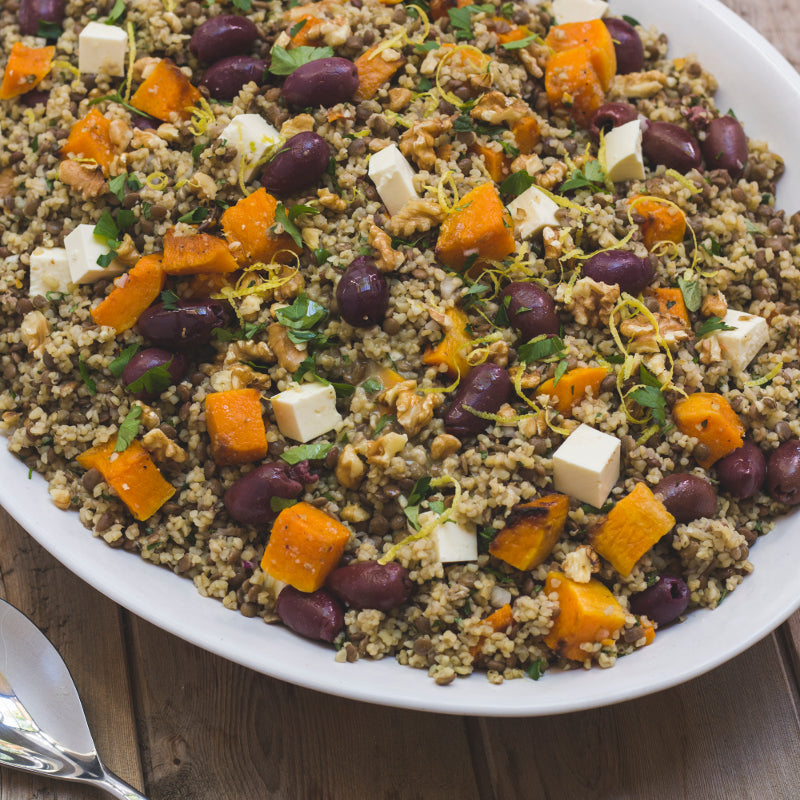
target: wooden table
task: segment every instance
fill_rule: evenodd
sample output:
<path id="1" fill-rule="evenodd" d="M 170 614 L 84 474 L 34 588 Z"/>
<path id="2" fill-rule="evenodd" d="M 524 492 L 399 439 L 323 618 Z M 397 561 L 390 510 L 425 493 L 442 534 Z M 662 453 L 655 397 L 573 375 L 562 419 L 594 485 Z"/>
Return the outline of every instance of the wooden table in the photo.
<path id="1" fill-rule="evenodd" d="M 771 799 L 800 797 L 800 655 L 800 613 L 753 648 L 723 667 L 676 689 L 604 709 L 547 718 L 523 719 L 460 718 L 382 708 L 322 695 L 265 677 L 198 649 L 129 614 L 66 571 L 0 509 L 0 594 L 33 618 L 56 645 L 73 672 L 99 752 L 112 770 L 156 800 L 266 800 L 423 799 L 500 800 L 536 798 Z M 800 68 L 800 25 L 795 0 L 725 0 Z M 91 788 L 0 769 L 0 800 L 96 800 L 106 796 Z"/>

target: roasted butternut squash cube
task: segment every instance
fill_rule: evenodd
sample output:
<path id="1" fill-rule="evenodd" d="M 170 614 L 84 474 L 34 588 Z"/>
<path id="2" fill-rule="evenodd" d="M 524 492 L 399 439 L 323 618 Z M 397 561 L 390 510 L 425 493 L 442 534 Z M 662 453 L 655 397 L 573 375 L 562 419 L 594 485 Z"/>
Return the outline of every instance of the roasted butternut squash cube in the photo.
<path id="1" fill-rule="evenodd" d="M 743 424 L 726 399 L 718 393 L 696 392 L 676 402 L 672 410 L 672 415 L 678 429 L 683 433 L 694 437 L 708 448 L 708 456 L 697 460 L 706 470 L 718 460 L 742 446 L 745 430 Z"/>
<path id="2" fill-rule="evenodd" d="M 256 389 L 240 389 L 217 392 L 207 395 L 205 400 L 206 424 L 210 439 L 213 459 L 218 465 L 230 465 L 246 463 L 261 459 L 266 456 L 268 447 L 260 394 Z"/>
<path id="3" fill-rule="evenodd" d="M 226 274 L 238 270 L 238 265 L 223 239 L 206 233 L 196 233 L 184 236 L 175 236 L 173 229 L 169 229 L 163 237 L 164 253 L 162 265 L 165 273 L 172 275 L 192 275 L 200 273 L 219 273 Z"/>
<path id="4" fill-rule="evenodd" d="M 354 62 L 358 73 L 359 85 L 352 100 L 356 103 L 373 98 L 381 87 L 390 80 L 393 75 L 404 65 L 405 59 L 401 57 L 391 61 L 385 60 L 382 52 L 377 51 L 377 44 L 359 56 Z"/>
<path id="5" fill-rule="evenodd" d="M 17 41 L 12 47 L 0 86 L 0 99 L 11 99 L 26 93 L 34 89 L 50 71 L 55 51 L 55 46 L 48 46 L 41 48 L 30 48 Z"/>
<path id="6" fill-rule="evenodd" d="M 606 367 L 580 367 L 567 371 L 556 383 L 554 379 L 546 380 L 536 390 L 536 396 L 546 395 L 554 400 L 554 407 L 562 414 L 567 414 L 571 409 L 585 398 L 587 391 L 591 389 L 593 398 L 597 398 L 600 389 L 600 385 L 608 373 Z"/>
<path id="7" fill-rule="evenodd" d="M 102 115 L 96 108 L 92 108 L 83 118 L 74 123 L 66 140 L 60 151 L 61 156 L 92 160 L 101 167 L 105 176 L 108 176 L 110 168 L 115 158 L 115 150 L 110 137 L 110 127 L 111 121 Z"/>
<path id="8" fill-rule="evenodd" d="M 164 122 L 190 119 L 193 107 L 198 103 L 202 96 L 197 88 L 193 86 L 178 66 L 169 59 L 161 59 L 130 99 L 131 106 Z"/>
<path id="9" fill-rule="evenodd" d="M 427 350 L 423 356 L 423 363 L 430 365 L 446 365 L 448 374 L 454 377 L 458 374 L 463 378 L 471 369 L 466 357 L 473 340 L 468 331 L 468 316 L 460 309 L 453 307 L 444 312 L 450 324 L 445 328 L 444 337 L 433 349 Z"/>
<path id="10" fill-rule="evenodd" d="M 607 92 L 617 71 L 616 52 L 613 39 L 606 25 L 599 19 L 553 25 L 546 36 L 545 43 L 557 53 L 584 46 L 589 54 L 590 62 L 599 79 L 603 92 Z"/>
<path id="11" fill-rule="evenodd" d="M 592 63 L 591 56 L 586 47 L 580 46 L 571 49 L 553 53 L 547 61 L 545 71 L 545 86 L 550 106 L 553 111 L 565 108 L 574 121 L 583 128 L 587 128 L 594 113 L 605 101 L 605 94 L 599 77 Z"/>

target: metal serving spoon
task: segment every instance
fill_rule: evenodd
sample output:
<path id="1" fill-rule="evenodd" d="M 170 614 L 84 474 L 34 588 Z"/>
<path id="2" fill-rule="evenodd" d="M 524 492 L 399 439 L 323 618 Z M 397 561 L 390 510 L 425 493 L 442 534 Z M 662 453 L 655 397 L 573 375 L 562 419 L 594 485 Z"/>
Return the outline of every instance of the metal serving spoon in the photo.
<path id="1" fill-rule="evenodd" d="M 19 610 L 0 598 L 0 765 L 53 777 L 89 783 L 122 800 L 148 800 L 144 796 L 108 770 L 98 756 L 75 685 L 61 656 L 40 630 Z"/>

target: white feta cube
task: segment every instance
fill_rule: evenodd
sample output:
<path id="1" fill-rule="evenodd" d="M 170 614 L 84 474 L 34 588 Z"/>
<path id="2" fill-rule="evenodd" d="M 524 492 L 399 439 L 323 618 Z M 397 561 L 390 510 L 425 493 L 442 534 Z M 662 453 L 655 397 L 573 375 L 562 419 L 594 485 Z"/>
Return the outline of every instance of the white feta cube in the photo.
<path id="1" fill-rule="evenodd" d="M 436 546 L 438 554 L 438 558 L 441 563 L 452 563 L 476 561 L 478 557 L 478 542 L 477 531 L 473 526 L 459 524 L 452 520 L 448 520 L 442 524 L 436 526 L 430 535 Z M 425 512 L 419 516 L 419 523 L 423 527 L 436 518 L 434 512 Z"/>
<path id="2" fill-rule="evenodd" d="M 617 182 L 636 179 L 641 181 L 645 176 L 642 148 L 642 131 L 640 121 L 636 119 L 611 130 L 604 136 L 604 167 L 608 178 L 613 182 Z"/>
<path id="3" fill-rule="evenodd" d="M 270 399 L 279 430 L 286 437 L 304 443 L 338 427 L 343 420 L 336 408 L 336 396 L 333 386 L 315 382 L 295 385 Z"/>
<path id="4" fill-rule="evenodd" d="M 240 168 L 245 182 L 249 181 L 259 164 L 260 160 L 268 150 L 279 142 L 280 136 L 279 132 L 258 114 L 241 114 L 234 118 L 223 130 L 218 137 L 218 141 L 225 142 L 238 151 L 233 163 L 238 175 Z"/>
<path id="5" fill-rule="evenodd" d="M 395 144 L 391 144 L 371 156 L 368 166 L 368 175 L 373 181 L 382 200 L 390 215 L 396 214 L 410 201 L 419 198 L 413 184 L 414 170 Z"/>
<path id="6" fill-rule="evenodd" d="M 128 35 L 122 28 L 97 22 L 89 22 L 81 32 L 79 38 L 78 66 L 81 73 L 103 74 L 110 76 L 123 76 L 125 72 L 125 60 L 128 43 Z"/>
<path id="7" fill-rule="evenodd" d="M 125 267 L 119 259 L 113 259 L 108 266 L 104 268 L 98 264 L 98 259 L 106 256 L 111 252 L 104 238 L 94 235 L 94 225 L 88 224 L 80 224 L 64 240 L 72 283 L 79 284 L 91 283 L 101 279 L 114 277 L 125 271 Z"/>
<path id="8" fill-rule="evenodd" d="M 582 424 L 571 433 L 553 455 L 554 490 L 568 495 L 600 509 L 619 478 L 621 441 L 616 437 L 597 430 L 586 424 Z"/>
<path id="9" fill-rule="evenodd" d="M 30 255 L 29 282 L 29 296 L 33 297 L 38 295 L 45 296 L 50 292 L 67 293 L 69 285 L 72 281 L 69 266 L 66 249 L 37 247 Z"/>
<path id="10" fill-rule="evenodd" d="M 723 355 L 737 373 L 744 371 L 761 349 L 769 340 L 769 325 L 763 317 L 729 309 L 722 322 L 734 330 L 724 330 L 712 334 L 720 345 Z"/>
<path id="11" fill-rule="evenodd" d="M 553 0 L 550 11 L 558 24 L 587 21 L 601 18 L 608 13 L 609 4 L 603 0 Z"/>
<path id="12" fill-rule="evenodd" d="M 514 199 L 507 207 L 514 223 L 515 232 L 519 238 L 527 239 L 541 232 L 545 226 L 558 227 L 560 224 L 555 215 L 559 207 L 549 196 L 536 186 L 531 186 Z"/>

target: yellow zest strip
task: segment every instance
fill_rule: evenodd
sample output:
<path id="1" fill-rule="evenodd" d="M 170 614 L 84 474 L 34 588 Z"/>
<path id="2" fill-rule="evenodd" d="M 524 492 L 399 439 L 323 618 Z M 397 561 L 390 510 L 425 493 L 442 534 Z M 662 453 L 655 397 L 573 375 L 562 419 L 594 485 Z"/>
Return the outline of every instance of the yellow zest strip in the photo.
<path id="1" fill-rule="evenodd" d="M 674 179 L 682 185 L 692 194 L 697 194 L 702 192 L 702 189 L 697 187 L 696 185 L 685 176 L 673 169 L 667 169 L 664 174 Z"/>
<path id="2" fill-rule="evenodd" d="M 215 122 L 215 116 L 207 100 L 203 96 L 198 100 L 199 108 L 197 105 L 189 107 L 186 110 L 191 112 L 191 122 L 189 128 L 190 132 L 195 136 L 199 136 L 206 132 L 208 126 Z"/>
<path id="3" fill-rule="evenodd" d="M 746 387 L 754 387 L 764 385 L 776 377 L 780 373 L 783 368 L 783 362 L 777 362 L 770 370 L 767 374 L 759 378 L 749 380 L 742 383 Z"/>
<path id="4" fill-rule="evenodd" d="M 411 6 L 408 10 L 413 10 L 417 12 L 422 23 L 422 30 L 420 36 L 413 39 L 409 37 L 404 29 L 393 36 L 377 45 L 368 58 L 369 61 L 375 58 L 386 49 L 402 47 L 406 45 L 415 45 L 422 44 L 427 37 L 430 31 L 430 22 L 425 12 L 417 6 Z"/>
<path id="5" fill-rule="evenodd" d="M 559 206 L 577 211 L 582 214 L 589 214 L 590 210 L 587 208 L 571 201 L 565 197 L 555 194 L 549 190 L 535 183 L 537 189 L 548 197 Z"/>
<path id="6" fill-rule="evenodd" d="M 240 323 L 243 322 L 240 312 L 233 300 L 250 295 L 265 295 L 282 285 L 287 283 L 298 274 L 300 265 L 299 256 L 291 250 L 279 250 L 275 255 L 285 252 L 290 253 L 296 260 L 298 266 L 292 267 L 274 262 L 269 263 L 257 262 L 244 268 L 243 273 L 234 287 L 227 286 L 222 288 L 218 294 L 212 295 L 212 299 L 220 299 L 227 300 L 233 308 Z M 290 270 L 287 274 L 282 276 L 278 274 L 284 267 Z M 253 281 L 254 276 L 261 280 Z M 259 273 L 266 272 L 266 277 Z"/>
<path id="7" fill-rule="evenodd" d="M 451 169 L 441 177 L 437 187 L 437 196 L 438 202 L 443 211 L 448 215 L 455 211 L 460 201 L 458 190 L 454 177 L 454 173 Z M 446 184 L 451 188 L 454 197 L 452 205 L 448 204 L 445 189 Z"/>
<path id="8" fill-rule="evenodd" d="M 535 404 L 525 393 L 522 388 L 521 382 L 523 377 L 524 369 L 518 369 L 515 373 L 513 383 L 516 394 L 530 407 L 535 414 L 544 412 L 545 416 L 545 421 L 549 428 L 560 435 L 568 436 L 570 432 L 564 428 L 555 425 L 552 421 L 553 417 L 548 414 L 546 409 Z"/>
<path id="9" fill-rule="evenodd" d="M 127 75 L 125 81 L 125 93 L 124 95 L 126 102 L 129 102 L 131 95 L 133 71 L 136 58 L 136 50 L 134 26 L 133 21 L 128 21 L 126 26 L 129 46 Z"/>
<path id="10" fill-rule="evenodd" d="M 659 431 L 659 426 L 656 424 L 645 429 L 641 435 L 636 441 L 637 446 L 640 446 L 646 443 L 648 439 Z"/>
<path id="11" fill-rule="evenodd" d="M 533 413 L 529 413 L 521 415 L 516 414 L 506 417 L 496 413 L 482 412 L 466 404 L 462 406 L 468 411 L 475 416 L 485 420 L 491 421 L 501 426 L 517 424 L 525 419 L 535 416 Z"/>
<path id="12" fill-rule="evenodd" d="M 66 61 L 58 60 L 52 62 L 51 69 L 55 68 L 62 69 L 66 71 L 70 72 L 76 77 L 80 77 L 80 71 L 74 66 Z"/>
<path id="13" fill-rule="evenodd" d="M 152 173 L 145 178 L 145 185 L 149 188 L 162 191 L 169 185 L 169 177 L 163 172 L 157 171 Z"/>
<path id="14" fill-rule="evenodd" d="M 441 73 L 444 66 L 456 53 L 471 52 L 477 53 L 487 66 L 487 69 L 491 69 L 491 59 L 479 49 L 471 45 L 461 44 L 463 45 L 457 45 L 443 54 L 439 61 L 437 68 L 435 79 L 435 84 L 443 99 L 460 109 L 467 104 L 455 95 L 444 88 L 441 82 Z"/>
<path id="15" fill-rule="evenodd" d="M 455 390 L 459 385 L 461 377 L 460 368 L 456 364 L 457 375 L 455 381 L 447 387 L 430 387 L 420 388 L 419 391 L 424 394 L 434 394 L 439 393 L 446 394 Z"/>

